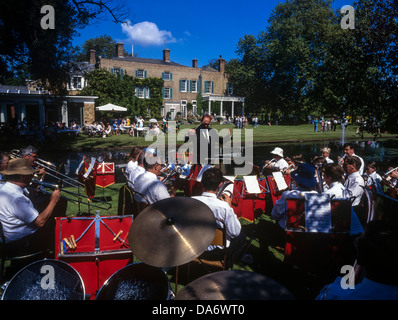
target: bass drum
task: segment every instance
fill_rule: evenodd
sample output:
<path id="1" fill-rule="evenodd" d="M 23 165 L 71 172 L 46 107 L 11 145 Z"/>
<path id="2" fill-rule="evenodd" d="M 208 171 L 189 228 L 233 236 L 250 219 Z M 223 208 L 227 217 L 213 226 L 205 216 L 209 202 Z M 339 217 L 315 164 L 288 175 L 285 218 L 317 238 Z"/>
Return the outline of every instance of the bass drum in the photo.
<path id="1" fill-rule="evenodd" d="M 166 300 L 169 298 L 170 288 L 168 277 L 160 268 L 150 266 L 140 262 L 128 265 L 115 273 L 107 280 L 101 288 L 96 296 L 96 300 Z"/>
<path id="2" fill-rule="evenodd" d="M 78 272 L 72 267 L 66 263 L 58 260 L 45 259 L 33 263 L 20 270 L 10 281 L 6 286 L 1 298 L 3 300 L 84 300 L 85 294 L 84 284 Z"/>

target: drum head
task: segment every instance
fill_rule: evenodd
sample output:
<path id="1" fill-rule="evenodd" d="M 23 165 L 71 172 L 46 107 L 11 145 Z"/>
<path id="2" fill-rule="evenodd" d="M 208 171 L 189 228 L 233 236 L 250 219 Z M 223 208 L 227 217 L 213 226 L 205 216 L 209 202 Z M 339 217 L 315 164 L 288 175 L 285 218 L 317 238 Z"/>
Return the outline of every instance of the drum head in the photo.
<path id="1" fill-rule="evenodd" d="M 168 298 L 169 290 L 169 281 L 167 275 L 159 268 L 150 266 L 143 263 L 133 263 L 119 270 L 108 279 L 101 288 L 96 297 L 96 300 L 165 300 Z"/>
<path id="2" fill-rule="evenodd" d="M 2 295 L 2 300 L 84 300 L 85 295 L 84 284 L 78 272 L 71 266 L 64 262 L 56 260 L 40 260 L 27 266 L 18 272 L 10 281 Z"/>

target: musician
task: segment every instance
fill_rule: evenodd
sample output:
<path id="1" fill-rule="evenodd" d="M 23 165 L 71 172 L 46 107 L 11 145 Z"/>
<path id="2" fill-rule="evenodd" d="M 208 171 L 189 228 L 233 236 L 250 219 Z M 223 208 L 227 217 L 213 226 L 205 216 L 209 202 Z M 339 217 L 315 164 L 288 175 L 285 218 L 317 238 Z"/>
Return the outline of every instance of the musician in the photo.
<path id="1" fill-rule="evenodd" d="M 384 191 L 382 185 L 382 180 L 381 176 L 377 173 L 377 169 L 376 162 L 372 161 L 368 163 L 367 162 L 365 173 L 364 175 L 368 186 L 370 187 L 374 187 L 376 191 L 380 193 L 384 193 Z"/>
<path id="2" fill-rule="evenodd" d="M 282 171 L 286 170 L 290 167 L 289 166 L 288 162 L 284 159 L 283 150 L 283 149 L 282 149 L 278 147 L 274 148 L 270 153 L 275 157 L 270 161 L 266 161 L 263 170 L 266 168 L 272 171 Z"/>
<path id="3" fill-rule="evenodd" d="M 137 161 L 139 155 L 142 151 L 142 148 L 136 146 L 134 147 L 133 147 L 129 155 L 129 160 L 126 166 L 125 174 L 128 179 L 129 176 L 131 171 L 136 168 L 138 164 Z"/>
<path id="4" fill-rule="evenodd" d="M 224 221 L 227 237 L 227 266 L 229 266 L 233 263 L 232 259 L 233 255 L 237 259 L 244 243 L 246 237 L 241 229 L 241 225 L 234 211 L 228 202 L 218 199 L 216 195 L 218 190 L 223 183 L 223 175 L 220 169 L 216 168 L 210 168 L 203 173 L 202 183 L 204 187 L 204 192 L 199 196 L 193 196 L 192 198 L 200 201 L 206 204 L 212 211 L 215 217 Z M 206 252 L 200 257 L 209 260 L 218 260 L 223 257 L 223 253 L 222 248 L 210 245 L 206 250 Z"/>
<path id="5" fill-rule="evenodd" d="M 333 160 L 329 158 L 331 153 L 331 149 L 329 147 L 325 147 L 321 149 L 321 155 L 325 160 L 327 164 L 331 163 L 335 163 L 334 162 Z"/>
<path id="6" fill-rule="evenodd" d="M 359 205 L 361 198 L 363 194 L 364 181 L 362 177 L 359 172 L 359 169 L 361 165 L 360 159 L 356 156 L 345 156 L 343 167 L 346 175 L 345 183 L 344 184 L 346 188 L 350 191 L 353 197 L 355 197 L 353 204 L 354 207 Z"/>
<path id="7" fill-rule="evenodd" d="M 273 208 L 271 212 L 271 217 L 278 222 L 281 228 L 285 229 L 286 227 L 287 211 L 286 198 L 292 198 L 299 199 L 303 198 L 305 193 L 318 193 L 315 189 L 317 186 L 317 181 L 315 177 L 315 168 L 312 164 L 306 163 L 301 163 L 295 171 L 291 172 L 290 175 L 292 179 L 296 185 L 296 189 L 292 190 L 284 191 L 280 199 L 276 200 Z"/>
<path id="8" fill-rule="evenodd" d="M 373 220 L 366 225 L 365 230 L 357 243 L 357 260 L 360 267 L 364 269 L 364 279 L 350 288 L 341 287 L 344 280 L 341 276 L 337 277 L 334 282 L 325 286 L 316 298 L 316 300 L 398 300 L 398 261 L 397 257 L 398 247 L 398 242 L 397 225 L 385 220 Z"/>
<path id="9" fill-rule="evenodd" d="M 210 115 L 207 114 L 202 117 L 200 125 L 195 129 L 190 129 L 188 132 L 188 136 L 186 136 L 185 141 L 186 143 L 190 139 L 195 140 L 193 147 L 193 164 L 207 164 L 211 163 L 212 151 L 212 147 L 214 152 L 214 145 L 215 147 L 214 138 L 218 144 L 219 138 L 218 134 L 215 129 L 210 129 L 210 126 L 212 118 Z M 203 150 L 203 147 L 207 149 L 207 151 Z"/>
<path id="10" fill-rule="evenodd" d="M 387 171 L 389 174 L 383 176 L 383 182 L 388 188 L 388 192 L 387 192 L 389 196 L 395 199 L 398 198 L 398 188 L 397 190 L 398 184 L 398 172 L 397 168 L 389 167 Z"/>
<path id="11" fill-rule="evenodd" d="M 21 154 L 22 158 L 27 159 L 30 161 L 31 165 L 34 169 L 36 174 L 40 176 L 43 176 L 45 173 L 45 169 L 42 167 L 37 165 L 36 161 L 38 158 L 38 150 L 32 146 L 30 145 L 26 147 L 21 149 Z"/>
<path id="12" fill-rule="evenodd" d="M 157 201 L 171 197 L 175 197 L 176 190 L 172 188 L 169 194 L 169 192 L 164 184 L 158 178 L 162 168 L 161 162 L 159 156 L 151 150 L 147 149 L 142 151 L 146 153 L 145 154 L 143 161 L 145 172 L 137 177 L 134 182 L 134 190 L 138 192 L 139 194 L 135 194 L 134 198 L 137 202 L 144 203 L 148 201 L 150 205 Z M 142 194 L 145 198 L 139 195 Z"/>
<path id="13" fill-rule="evenodd" d="M 19 252 L 29 249 L 44 249 L 49 247 L 49 231 L 47 222 L 49 222 L 55 207 L 60 198 L 60 191 L 56 190 L 52 193 L 50 201 L 45 209 L 39 213 L 34 207 L 30 199 L 24 194 L 24 190 L 30 183 L 33 177 L 34 171 L 31 166 L 31 162 L 27 159 L 13 159 L 9 161 L 8 168 L 0 173 L 6 177 L 6 182 L 0 188 L 0 220 L 2 224 L 5 238 L 7 243 L 12 243 L 12 246 Z M 29 248 L 25 245 L 29 243 Z"/>
<path id="14" fill-rule="evenodd" d="M 145 173 L 144 161 L 145 157 L 145 152 L 142 152 L 142 149 L 137 158 L 136 165 L 130 170 L 129 170 L 127 178 L 128 180 L 128 185 L 129 187 L 134 189 L 134 186 L 136 178 L 140 175 L 144 173 Z"/>
<path id="15" fill-rule="evenodd" d="M 0 172 L 6 170 L 9 161 L 9 157 L 8 152 L 0 151 Z M 0 175 L 0 181 L 4 179 L 3 178 L 1 174 Z"/>
<path id="16" fill-rule="evenodd" d="M 360 175 L 362 176 L 364 172 L 365 166 L 364 160 L 359 156 L 355 154 L 355 144 L 351 143 L 345 143 L 343 148 L 344 156 L 355 156 L 359 158 L 361 162 L 361 164 L 359 168 L 356 170 L 358 170 Z M 342 160 L 340 159 L 342 158 L 338 157 L 338 161 Z"/>
<path id="17" fill-rule="evenodd" d="M 340 165 L 332 163 L 333 164 L 327 164 L 323 169 L 323 179 L 328 187 L 322 194 L 329 194 L 331 198 L 340 199 L 344 199 L 351 198 L 352 195 L 350 191 L 344 186 L 342 182 L 344 178 L 344 169 Z M 351 213 L 351 218 L 350 233 L 353 235 L 359 234 L 364 231 L 356 214 L 353 209 Z"/>

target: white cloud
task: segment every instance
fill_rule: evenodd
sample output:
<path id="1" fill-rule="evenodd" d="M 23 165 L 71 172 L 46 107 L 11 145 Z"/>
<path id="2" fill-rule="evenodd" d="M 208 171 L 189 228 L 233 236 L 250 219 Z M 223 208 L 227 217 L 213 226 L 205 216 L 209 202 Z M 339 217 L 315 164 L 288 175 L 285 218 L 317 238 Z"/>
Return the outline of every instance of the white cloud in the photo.
<path id="1" fill-rule="evenodd" d="M 173 37 L 171 32 L 163 30 L 159 30 L 158 26 L 152 22 L 146 21 L 131 25 L 130 21 L 126 21 L 128 22 L 122 25 L 122 31 L 127 34 L 134 43 L 139 44 L 145 46 L 158 45 L 162 45 L 165 43 L 173 43 L 177 40 Z"/>

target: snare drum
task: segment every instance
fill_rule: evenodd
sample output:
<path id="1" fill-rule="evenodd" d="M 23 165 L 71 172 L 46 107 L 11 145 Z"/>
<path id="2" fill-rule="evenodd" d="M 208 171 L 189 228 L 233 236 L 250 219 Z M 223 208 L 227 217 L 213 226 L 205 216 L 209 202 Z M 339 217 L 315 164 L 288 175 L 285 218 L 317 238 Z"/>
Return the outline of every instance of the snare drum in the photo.
<path id="1" fill-rule="evenodd" d="M 170 292 L 170 284 L 166 273 L 159 268 L 150 266 L 140 262 L 128 265 L 115 273 L 107 280 L 101 288 L 96 296 L 96 300 L 167 300 Z"/>
<path id="2" fill-rule="evenodd" d="M 1 298 L 3 300 L 84 300 L 85 296 L 85 291 L 83 282 L 78 272 L 72 267 L 66 263 L 58 260 L 45 259 L 33 263 L 20 270 L 10 281 L 6 286 Z"/>

